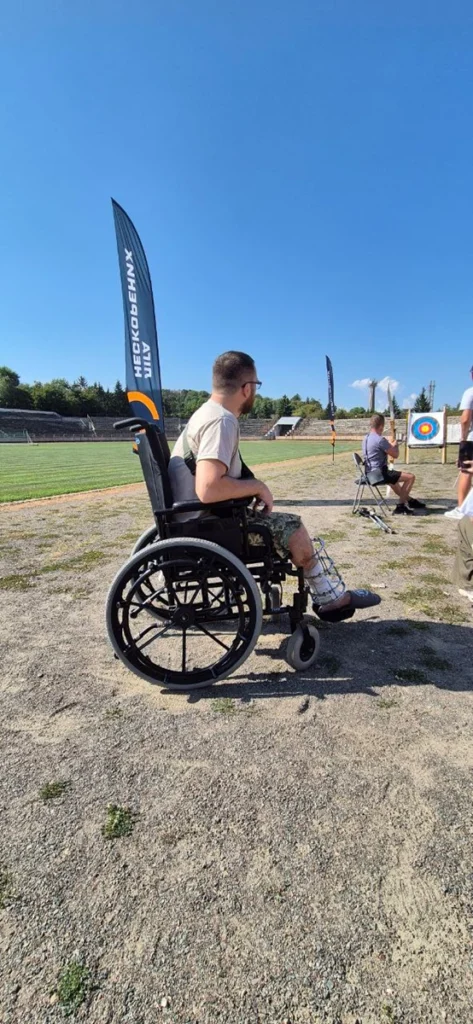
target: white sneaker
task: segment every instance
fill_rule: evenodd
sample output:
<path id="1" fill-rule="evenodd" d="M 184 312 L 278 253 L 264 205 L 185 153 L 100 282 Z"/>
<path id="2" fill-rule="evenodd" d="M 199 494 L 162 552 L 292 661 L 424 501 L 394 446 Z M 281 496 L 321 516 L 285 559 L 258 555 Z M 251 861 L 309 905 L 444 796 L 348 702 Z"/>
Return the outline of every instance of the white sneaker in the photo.
<path id="1" fill-rule="evenodd" d="M 472 605 L 473 603 L 473 590 L 469 590 L 459 589 L 458 592 L 461 596 L 465 597 L 469 600 Z"/>
<path id="2" fill-rule="evenodd" d="M 455 520 L 459 520 L 463 518 L 464 514 L 459 507 L 450 510 L 444 513 L 444 517 Z"/>

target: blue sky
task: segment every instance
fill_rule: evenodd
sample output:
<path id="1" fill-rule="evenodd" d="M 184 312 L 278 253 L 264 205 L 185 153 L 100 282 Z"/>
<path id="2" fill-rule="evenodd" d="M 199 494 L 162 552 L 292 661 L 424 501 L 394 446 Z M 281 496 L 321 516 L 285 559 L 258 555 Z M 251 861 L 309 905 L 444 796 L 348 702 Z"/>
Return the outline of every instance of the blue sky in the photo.
<path id="1" fill-rule="evenodd" d="M 127 3 L 81 0 L 24 0 L 1 13 L 0 60 L 2 166 L 0 266 L 2 286 L 0 360 L 16 369 L 24 380 L 85 376 L 108 385 L 125 376 L 122 309 L 110 195 L 122 204 L 138 227 L 150 263 L 155 297 L 164 387 L 208 387 L 211 359 L 227 348 L 241 348 L 254 354 L 265 394 L 312 394 L 326 402 L 325 352 L 333 359 L 337 405 L 364 404 L 366 394 L 349 386 L 355 379 L 390 376 L 399 381 L 399 401 L 433 379 L 437 382 L 436 405 L 459 400 L 473 362 L 473 229 L 471 179 L 473 160 L 473 4 L 453 1 L 380 4 L 378 0 L 181 0 Z"/>

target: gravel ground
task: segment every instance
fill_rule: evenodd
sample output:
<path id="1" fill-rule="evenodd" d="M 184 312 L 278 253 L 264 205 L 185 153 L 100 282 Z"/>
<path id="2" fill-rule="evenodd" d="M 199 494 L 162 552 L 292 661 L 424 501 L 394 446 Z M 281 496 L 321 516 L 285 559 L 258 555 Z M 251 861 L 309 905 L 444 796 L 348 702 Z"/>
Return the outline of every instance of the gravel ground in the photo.
<path id="1" fill-rule="evenodd" d="M 57 1024 L 69 1009 L 78 1021 L 142 1024 L 413 1024 L 471 1024 L 473 968 L 472 779 L 472 613 L 450 583 L 456 527 L 441 514 L 453 501 L 454 467 L 421 466 L 418 493 L 430 499 L 430 515 L 396 521 L 396 536 L 383 536 L 370 523 L 350 517 L 353 483 L 350 459 L 341 455 L 333 469 L 326 461 L 272 467 L 265 475 L 283 507 L 300 511 L 311 530 L 324 534 L 350 585 L 381 584 L 382 606 L 341 625 L 323 628 L 320 661 L 307 673 L 293 673 L 284 660 L 284 637 L 273 624 L 266 625 L 254 653 L 232 679 L 192 696 L 169 694 L 134 677 L 114 659 L 105 634 L 103 609 L 108 585 L 150 517 L 146 496 L 138 491 L 1 509 L 2 672 L 0 889 L 1 1019 L 9 1024 Z M 130 808 L 132 833 L 110 840 L 102 832 L 110 804 Z M 75 962 L 84 980 L 76 1002 L 57 978 Z M 44 800 L 43 785 L 67 782 L 61 794 Z"/>

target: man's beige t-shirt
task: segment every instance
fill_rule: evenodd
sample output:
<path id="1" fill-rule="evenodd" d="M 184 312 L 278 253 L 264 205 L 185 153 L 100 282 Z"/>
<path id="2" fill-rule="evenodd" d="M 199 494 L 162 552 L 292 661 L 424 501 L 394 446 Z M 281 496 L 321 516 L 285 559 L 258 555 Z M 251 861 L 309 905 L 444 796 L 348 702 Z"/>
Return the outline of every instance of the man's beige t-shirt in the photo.
<path id="1" fill-rule="evenodd" d="M 192 415 L 187 426 L 187 443 L 197 462 L 203 459 L 211 459 L 221 461 L 227 468 L 227 472 L 230 477 L 241 478 L 241 462 L 239 451 L 240 434 L 238 420 L 231 412 L 210 398 Z M 169 465 L 169 475 L 174 501 L 196 500 L 195 479 L 184 461 L 184 451 L 183 434 L 182 432 L 173 450 Z M 203 513 L 183 513 L 180 519 L 185 520 L 197 517 Z"/>

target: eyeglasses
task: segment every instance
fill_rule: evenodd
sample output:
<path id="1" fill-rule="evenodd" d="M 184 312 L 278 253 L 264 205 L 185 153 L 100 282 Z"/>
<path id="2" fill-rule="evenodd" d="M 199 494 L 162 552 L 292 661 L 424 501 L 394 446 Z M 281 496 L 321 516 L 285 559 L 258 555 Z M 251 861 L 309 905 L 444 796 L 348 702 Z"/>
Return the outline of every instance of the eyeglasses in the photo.
<path id="1" fill-rule="evenodd" d="M 262 382 L 258 380 L 251 380 L 253 381 L 248 381 L 243 383 L 240 387 L 244 387 L 248 384 L 252 384 L 255 385 L 256 390 L 259 390 L 262 386 Z"/>

